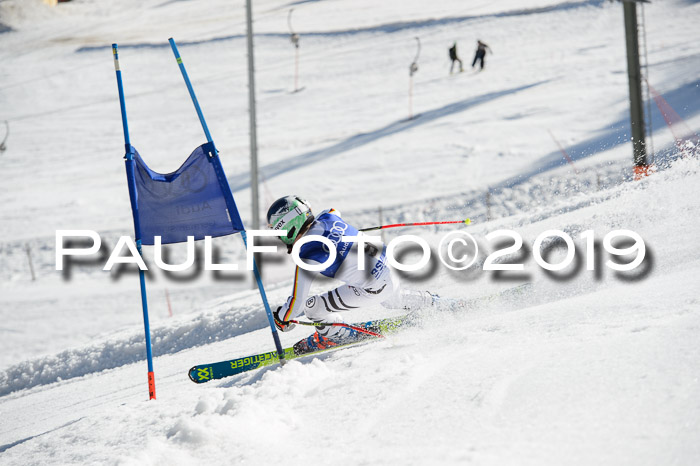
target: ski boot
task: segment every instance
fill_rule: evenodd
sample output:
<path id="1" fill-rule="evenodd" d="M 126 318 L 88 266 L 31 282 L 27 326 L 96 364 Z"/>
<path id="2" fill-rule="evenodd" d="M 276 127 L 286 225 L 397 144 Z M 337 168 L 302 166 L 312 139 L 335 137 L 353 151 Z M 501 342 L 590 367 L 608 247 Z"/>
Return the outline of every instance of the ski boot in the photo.
<path id="1" fill-rule="evenodd" d="M 317 332 L 314 332 L 311 336 L 297 342 L 293 347 L 295 355 L 301 355 L 331 348 L 340 345 L 332 340 L 321 335 Z"/>

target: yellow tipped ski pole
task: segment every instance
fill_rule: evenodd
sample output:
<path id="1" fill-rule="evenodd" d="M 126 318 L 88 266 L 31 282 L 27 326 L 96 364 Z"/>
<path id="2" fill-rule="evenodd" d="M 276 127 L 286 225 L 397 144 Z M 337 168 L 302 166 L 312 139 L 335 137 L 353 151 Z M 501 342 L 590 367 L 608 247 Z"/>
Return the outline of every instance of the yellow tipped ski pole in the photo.
<path id="1" fill-rule="evenodd" d="M 471 221 L 468 217 L 467 219 L 456 221 L 449 221 L 427 222 L 423 222 L 405 223 L 384 225 L 361 229 L 358 231 L 370 231 L 386 229 L 399 227 L 418 226 L 441 225 L 446 224 L 461 224 L 470 225 Z"/>

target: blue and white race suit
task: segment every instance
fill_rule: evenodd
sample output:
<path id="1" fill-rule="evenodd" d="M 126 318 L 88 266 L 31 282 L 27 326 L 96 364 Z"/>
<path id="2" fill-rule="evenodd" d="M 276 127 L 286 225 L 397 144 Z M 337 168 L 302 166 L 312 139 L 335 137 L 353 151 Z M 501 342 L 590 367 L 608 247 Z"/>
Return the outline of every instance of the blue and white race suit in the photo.
<path id="1" fill-rule="evenodd" d="M 388 265 L 386 258 L 386 247 L 382 244 L 367 244 L 359 251 L 357 242 L 343 242 L 341 237 L 363 235 L 357 229 L 343 221 L 338 211 L 332 209 L 321 212 L 304 236 L 316 235 L 326 237 L 334 244 L 336 251 L 336 259 L 327 267 L 319 272 L 312 272 L 296 267 L 292 294 L 278 311 L 276 317 L 282 321 L 288 321 L 306 315 L 312 322 L 339 323 L 344 321 L 340 312 L 347 311 L 379 303 L 387 307 L 421 307 L 431 302 L 432 296 L 426 292 L 401 290 L 398 278 Z M 326 263 L 330 253 L 326 245 L 318 241 L 305 243 L 300 249 L 300 258 L 307 264 L 314 265 Z M 320 295 L 309 296 L 309 292 L 317 273 L 340 281 L 345 284 Z M 326 326 L 317 328 L 318 334 L 330 338 L 341 338 L 349 331 L 346 327 Z M 359 270 L 358 258 L 361 253 L 364 257 L 364 270 Z"/>

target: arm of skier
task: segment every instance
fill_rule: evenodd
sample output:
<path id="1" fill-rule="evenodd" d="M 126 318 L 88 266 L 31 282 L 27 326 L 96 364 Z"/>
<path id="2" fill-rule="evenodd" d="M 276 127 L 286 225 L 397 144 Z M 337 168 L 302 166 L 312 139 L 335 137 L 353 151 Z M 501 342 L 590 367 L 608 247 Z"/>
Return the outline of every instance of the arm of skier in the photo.
<path id="1" fill-rule="evenodd" d="M 295 272 L 292 294 L 288 298 L 285 304 L 279 307 L 273 314 L 275 318 L 275 323 L 278 329 L 284 332 L 292 329 L 295 325 L 283 323 L 296 318 L 304 314 L 304 307 L 313 281 L 313 277 L 309 272 L 304 270 L 297 266 Z"/>

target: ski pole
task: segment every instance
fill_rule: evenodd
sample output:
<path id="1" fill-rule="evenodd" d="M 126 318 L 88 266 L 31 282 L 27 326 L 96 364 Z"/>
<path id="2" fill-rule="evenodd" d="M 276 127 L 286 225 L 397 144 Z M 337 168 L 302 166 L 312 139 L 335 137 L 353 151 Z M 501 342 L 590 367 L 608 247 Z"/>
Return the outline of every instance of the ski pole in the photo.
<path id="1" fill-rule="evenodd" d="M 334 326 L 343 327 L 355 330 L 361 333 L 364 333 L 376 337 L 380 338 L 384 338 L 384 335 L 365 329 L 347 324 L 343 323 L 334 323 L 312 322 L 306 322 L 294 320 L 290 320 L 282 323 L 286 324 L 291 323 L 302 325 L 318 327 L 329 326 Z"/>
<path id="2" fill-rule="evenodd" d="M 384 225 L 372 227 L 361 229 L 358 231 L 369 231 L 380 230 L 390 228 L 400 227 L 417 226 L 439 225 L 446 224 L 459 224 L 463 223 L 466 225 L 470 225 L 472 221 L 468 218 L 464 220 L 454 221 L 425 222 L 404 223 Z"/>

